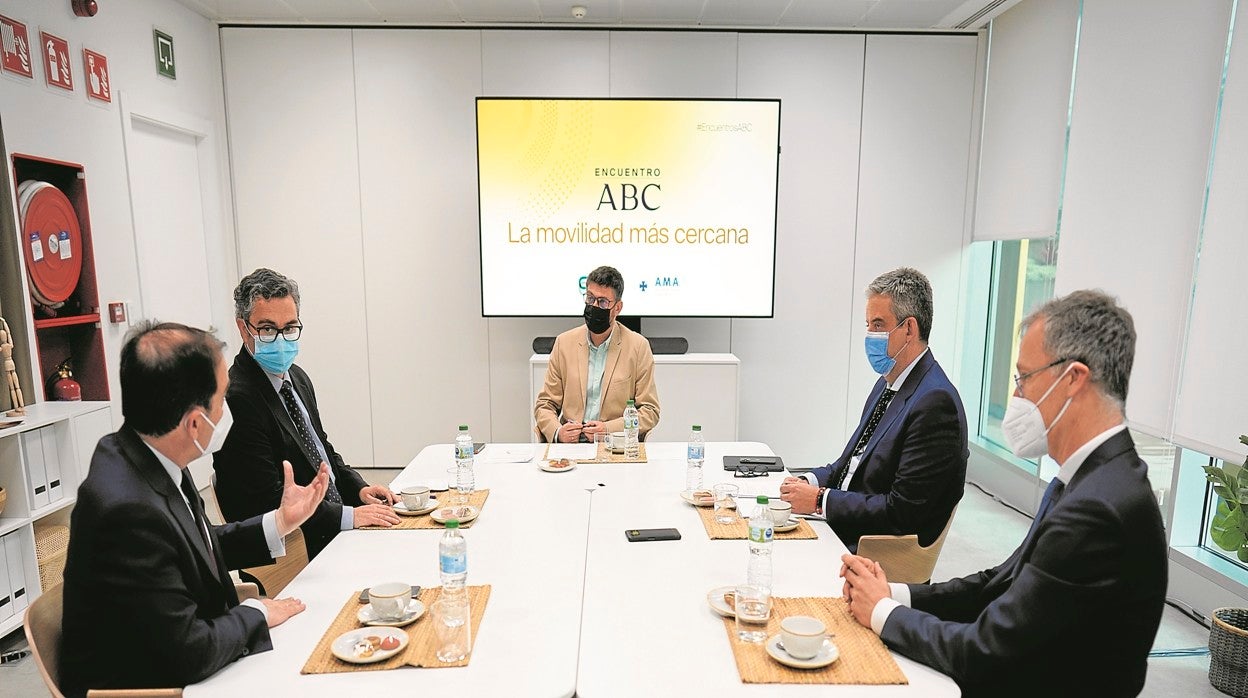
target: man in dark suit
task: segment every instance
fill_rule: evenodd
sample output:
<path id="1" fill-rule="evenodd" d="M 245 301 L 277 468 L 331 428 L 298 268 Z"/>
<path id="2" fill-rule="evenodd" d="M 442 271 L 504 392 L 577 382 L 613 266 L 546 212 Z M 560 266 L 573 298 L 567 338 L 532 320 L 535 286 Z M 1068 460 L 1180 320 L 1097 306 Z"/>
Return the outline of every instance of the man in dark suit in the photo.
<path id="1" fill-rule="evenodd" d="M 1148 655 L 1161 619 L 1167 584 L 1167 548 L 1160 511 L 1141 460 L 1126 429 L 1123 413 L 1136 339 L 1132 318 L 1113 298 L 1096 291 L 1079 291 L 1048 303 L 1023 320 L 1014 395 L 1001 425 L 1012 450 L 1020 457 L 1036 458 L 1047 452 L 1060 466 L 1021 545 L 1001 566 L 935 585 L 890 585 L 880 569 L 864 558 L 848 555 L 843 558 L 844 594 L 857 621 L 875 630 L 889 647 L 953 677 L 967 696 L 1135 696 L 1144 686 Z"/>
<path id="2" fill-rule="evenodd" d="M 322 424 L 313 385 L 307 373 L 293 362 L 298 353 L 301 332 L 299 287 L 294 280 L 262 267 L 243 278 L 234 291 L 236 322 L 243 344 L 230 370 L 230 387 L 226 397 L 237 423 L 213 463 L 216 474 L 215 491 L 223 517 L 230 522 L 245 519 L 272 508 L 281 497 L 282 472 L 273 464 L 285 460 L 292 464 L 296 482 L 303 484 L 313 479 L 322 463 L 329 465 L 331 482 L 323 502 L 302 527 L 309 558 L 315 557 L 339 531 L 371 525 L 392 526 L 400 521 L 391 506 L 397 497 L 385 486 L 370 486 L 335 450 Z"/>
<path id="3" fill-rule="evenodd" d="M 962 496 L 968 457 L 966 417 L 959 395 L 927 347 L 933 313 L 932 290 L 927 278 L 915 269 L 900 268 L 877 277 L 867 288 L 866 317 L 867 327 L 866 354 L 874 369 L 881 375 L 866 402 L 859 425 L 836 461 L 807 473 L 804 478 L 786 478 L 780 489 L 783 500 L 792 502 L 794 513 L 813 513 L 825 517 L 832 529 L 851 551 L 855 551 L 861 535 L 918 535 L 920 545 L 929 545 L 940 536 Z"/>
<path id="4" fill-rule="evenodd" d="M 180 325 L 144 323 L 133 332 L 123 347 L 120 364 L 123 427 L 99 442 L 74 507 L 65 573 L 61 679 L 63 693 L 76 697 L 93 688 L 181 687 L 204 679 L 241 656 L 271 649 L 269 630 L 305 608 L 297 599 L 262 599 L 239 602 L 227 570 L 232 566 L 262 564 L 285 553 L 281 538 L 311 515 L 328 485 L 328 472 L 317 475 L 306 488 L 294 485 L 288 463 L 279 508 L 244 522 L 217 527 L 208 524 L 187 465 L 218 448 L 231 422 L 225 399 L 227 375 L 220 342 L 204 331 Z"/>

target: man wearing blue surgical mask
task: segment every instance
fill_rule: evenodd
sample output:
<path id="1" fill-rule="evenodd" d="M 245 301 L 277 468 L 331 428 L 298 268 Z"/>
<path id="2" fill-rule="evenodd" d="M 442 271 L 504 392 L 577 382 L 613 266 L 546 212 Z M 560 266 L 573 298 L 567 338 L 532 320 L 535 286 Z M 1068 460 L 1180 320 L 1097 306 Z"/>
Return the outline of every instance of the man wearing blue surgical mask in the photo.
<path id="1" fill-rule="evenodd" d="M 925 275 L 912 268 L 900 268 L 877 277 L 867 288 L 865 354 L 874 371 L 880 375 L 864 406 L 860 422 L 838 459 L 799 478 L 787 477 L 781 486 L 781 498 L 792 503 L 794 513 L 813 513 L 823 517 L 851 551 L 856 551 L 861 535 L 918 535 L 920 545 L 929 546 L 942 534 L 962 496 L 968 457 L 966 418 L 960 397 L 927 346 L 933 312 L 932 289 Z"/>
<path id="2" fill-rule="evenodd" d="M 391 506 L 397 498 L 386 486 L 370 485 L 335 451 L 322 424 L 313 385 L 307 373 L 295 363 L 304 327 L 299 319 L 299 286 L 294 280 L 263 267 L 242 278 L 234 293 L 237 327 L 244 342 L 230 370 L 230 383 L 227 400 L 235 422 L 221 450 L 215 454 L 216 494 L 223 517 L 234 522 L 273 508 L 280 498 L 281 470 L 273 465 L 287 459 L 292 464 L 296 482 L 303 484 L 314 476 L 322 462 L 329 466 L 331 481 L 323 502 L 302 527 L 309 558 L 316 556 L 339 531 L 371 525 L 392 526 L 400 521 Z"/>

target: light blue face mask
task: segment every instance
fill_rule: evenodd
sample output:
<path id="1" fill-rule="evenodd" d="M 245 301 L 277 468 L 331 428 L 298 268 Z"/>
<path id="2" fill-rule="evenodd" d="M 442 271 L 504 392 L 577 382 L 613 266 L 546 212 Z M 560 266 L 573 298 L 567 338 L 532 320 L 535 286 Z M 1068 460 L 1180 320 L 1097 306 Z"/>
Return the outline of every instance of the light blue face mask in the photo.
<path id="1" fill-rule="evenodd" d="M 867 332 L 865 338 L 865 349 L 867 357 L 874 371 L 880 375 L 886 375 L 893 369 L 896 363 L 895 358 L 888 355 L 888 341 L 892 332 L 904 325 L 904 320 L 888 332 Z M 897 352 L 898 356 L 908 344 L 908 342 Z"/>
<path id="2" fill-rule="evenodd" d="M 258 337 L 253 336 L 255 350 L 253 355 L 259 365 L 268 373 L 275 375 L 285 374 L 293 363 L 299 351 L 298 340 L 287 340 L 279 334 L 273 342 L 261 342 Z"/>

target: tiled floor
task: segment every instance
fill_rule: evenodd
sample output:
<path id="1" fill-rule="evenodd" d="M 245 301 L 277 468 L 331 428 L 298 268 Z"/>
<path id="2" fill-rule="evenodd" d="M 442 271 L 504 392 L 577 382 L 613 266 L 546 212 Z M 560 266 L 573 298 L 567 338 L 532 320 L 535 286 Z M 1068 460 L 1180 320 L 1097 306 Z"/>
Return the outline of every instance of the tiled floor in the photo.
<path id="1" fill-rule="evenodd" d="M 999 503 L 973 486 L 968 486 L 934 574 L 934 579 L 941 580 L 991 567 L 1007 557 L 1025 534 L 1030 523 L 1029 518 Z M 1219 697 L 1225 695 L 1212 687 L 1208 680 L 1209 657 L 1205 655 L 1193 657 L 1151 657 L 1144 696 L 1181 696 L 1187 698 Z M 1208 640 L 1208 629 L 1178 610 L 1167 606 L 1154 647 L 1155 651 L 1206 647 Z M 25 697 L 49 696 L 32 661 L 28 658 L 17 663 L 0 665 L 0 697 Z M 0 640 L 0 653 L 26 644 L 20 630 Z"/>

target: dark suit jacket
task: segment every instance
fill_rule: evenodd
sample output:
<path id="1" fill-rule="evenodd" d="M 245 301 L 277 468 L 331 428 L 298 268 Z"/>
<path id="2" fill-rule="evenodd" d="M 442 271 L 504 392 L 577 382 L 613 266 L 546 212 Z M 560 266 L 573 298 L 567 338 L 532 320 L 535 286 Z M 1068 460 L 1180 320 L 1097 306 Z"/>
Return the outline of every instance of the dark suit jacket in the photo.
<path id="1" fill-rule="evenodd" d="M 235 420 L 222 449 L 214 455 L 215 491 L 223 518 L 236 522 L 279 507 L 283 486 L 282 460 L 291 461 L 295 482 L 305 487 L 315 477 L 319 463 L 311 463 L 300 448 L 298 431 L 268 377 L 245 347 L 240 350 L 230 371 L 227 401 Z M 311 380 L 299 366 L 293 364 L 288 373 L 295 391 L 307 409 L 315 432 L 323 445 L 343 503 L 352 506 L 362 505 L 358 492 L 368 484 L 357 472 L 346 464 L 329 441 L 321 421 Z M 302 526 L 309 558 L 315 557 L 341 529 L 342 505 L 323 500 L 315 512 Z"/>
<path id="2" fill-rule="evenodd" d="M 202 680 L 241 656 L 271 649 L 270 635 L 262 612 L 240 605 L 226 567 L 271 563 L 260 519 L 213 528 L 213 554 L 208 551 L 180 491 L 151 451 L 131 428 L 125 427 L 101 439 L 92 458 L 88 477 L 80 487 L 71 520 L 71 532 L 64 578 L 64 613 L 61 655 L 61 684 L 67 695 L 81 695 L 89 688 L 179 687 Z"/>
<path id="3" fill-rule="evenodd" d="M 847 490 L 829 489 L 825 514 L 831 528 L 852 552 L 862 535 L 918 535 L 920 544 L 926 546 L 938 538 L 963 494 L 968 456 L 966 416 L 959 395 L 929 350 L 921 356 L 890 403 L 867 445 Z M 849 464 L 851 454 L 886 383 L 881 377 L 866 401 L 859 424 L 837 461 L 811 471 L 821 485 L 829 487 Z"/>
<path id="4" fill-rule="evenodd" d="M 1135 696 L 1144 686 L 1148 655 L 1161 619 L 1167 583 L 1167 549 L 1160 510 L 1130 435 L 1123 430 L 1092 452 L 1033 534 L 1002 565 L 973 575 L 933 585 L 911 585 L 912 608 L 895 608 L 883 627 L 882 638 L 889 647 L 955 678 L 967 696 Z"/>

